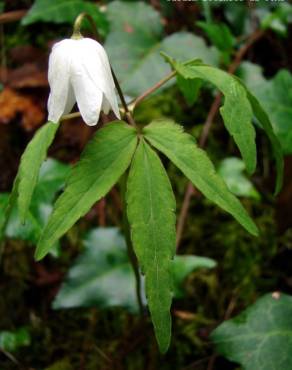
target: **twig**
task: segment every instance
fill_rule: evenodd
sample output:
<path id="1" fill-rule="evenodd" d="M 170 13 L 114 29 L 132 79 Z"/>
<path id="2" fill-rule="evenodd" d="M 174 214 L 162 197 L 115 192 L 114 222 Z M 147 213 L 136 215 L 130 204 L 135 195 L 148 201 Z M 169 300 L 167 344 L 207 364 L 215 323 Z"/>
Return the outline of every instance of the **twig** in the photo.
<path id="1" fill-rule="evenodd" d="M 198 366 L 202 364 L 203 363 L 208 361 L 210 357 L 207 357 L 197 360 L 194 362 L 188 365 L 182 369 L 180 370 L 195 370 L 197 367 Z"/>
<path id="2" fill-rule="evenodd" d="M 176 241 L 177 249 L 180 244 L 181 239 L 185 223 L 187 216 L 188 211 L 191 198 L 195 190 L 191 183 L 188 183 L 184 196 L 184 198 L 182 206 L 178 220 L 177 224 Z"/>
<path id="3" fill-rule="evenodd" d="M 97 209 L 98 223 L 100 227 L 105 227 L 106 225 L 106 200 L 104 196 L 97 204 Z"/>
<path id="4" fill-rule="evenodd" d="M 15 364 L 19 366 L 20 364 L 16 358 L 9 352 L 1 348 L 0 349 L 0 353 L 1 351 L 3 355 L 4 355 Z"/>
<path id="5" fill-rule="evenodd" d="M 236 297 L 234 296 L 232 296 L 230 301 L 225 311 L 222 322 L 228 320 L 231 316 L 236 304 Z M 215 362 L 218 356 L 215 352 L 210 358 L 209 362 L 208 363 L 207 370 L 211 370 L 214 368 Z"/>
<path id="6" fill-rule="evenodd" d="M 150 88 L 145 91 L 145 92 L 135 99 L 129 103 L 129 106 L 132 111 L 134 110 L 136 106 L 140 103 L 147 97 L 150 95 L 167 82 L 176 75 L 176 71 L 173 71 L 163 78 Z"/>
<path id="7" fill-rule="evenodd" d="M 191 199 L 194 194 L 198 194 L 197 189 L 196 192 L 192 183 L 188 183 L 185 193 L 182 206 L 178 220 L 177 227 L 177 248 L 179 247 L 183 232 L 190 204 Z M 205 122 L 199 141 L 199 146 L 203 149 L 206 145 L 207 141 L 210 131 L 211 127 L 220 106 L 222 95 L 221 93 L 218 93 L 215 98 L 211 106 Z M 257 30 L 248 38 L 246 43 L 239 49 L 235 55 L 233 62 L 230 65 L 228 69 L 228 73 L 234 74 L 241 62 L 243 58 L 252 45 L 264 35 L 264 30 Z"/>

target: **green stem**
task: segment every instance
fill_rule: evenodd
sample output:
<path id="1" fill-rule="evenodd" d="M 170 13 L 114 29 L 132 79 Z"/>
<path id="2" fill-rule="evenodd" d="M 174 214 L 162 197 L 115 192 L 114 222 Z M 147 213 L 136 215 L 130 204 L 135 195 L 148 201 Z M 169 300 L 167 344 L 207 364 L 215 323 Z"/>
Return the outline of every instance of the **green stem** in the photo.
<path id="1" fill-rule="evenodd" d="M 206 21 L 208 24 L 212 23 L 212 15 L 210 7 L 209 1 L 203 0 L 200 2 L 202 3 L 204 15 L 206 19 Z"/>

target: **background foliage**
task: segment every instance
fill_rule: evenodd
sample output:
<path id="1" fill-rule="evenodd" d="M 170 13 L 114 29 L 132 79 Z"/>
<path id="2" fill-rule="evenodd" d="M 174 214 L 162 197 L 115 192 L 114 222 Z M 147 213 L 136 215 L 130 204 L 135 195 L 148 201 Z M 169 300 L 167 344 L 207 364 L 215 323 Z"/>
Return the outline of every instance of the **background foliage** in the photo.
<path id="1" fill-rule="evenodd" d="M 70 36 L 72 20 L 83 10 L 93 15 L 123 89 L 130 98 L 142 93 L 170 71 L 170 67 L 160 55 L 160 50 L 177 60 L 200 59 L 205 63 L 228 70 L 237 62 L 236 72 L 267 111 L 282 148 L 274 146 L 274 152 L 281 150 L 286 155 L 284 186 L 277 198 L 273 197 L 276 172 L 271 147 L 263 132 L 265 121 L 260 114 L 254 119 L 248 109 L 239 109 L 235 116 L 249 122 L 250 138 L 253 143 L 253 129 L 257 132 L 258 168 L 251 178 L 245 169 L 253 169 L 252 154 L 245 147 L 241 135 L 224 116 L 224 110 L 236 109 L 238 101 L 228 101 L 228 87 L 219 87 L 211 73 L 206 73 L 209 84 L 192 66 L 190 78 L 184 79 L 183 74 L 141 104 L 134 114 L 138 123 L 145 124 L 162 117 L 167 122 L 172 118 L 197 138 L 202 137 L 202 130 L 217 92 L 216 85 L 226 93 L 222 115 L 213 116 L 207 143 L 207 151 L 230 190 L 239 197 L 260 230 L 259 238 L 248 235 L 232 218 L 198 194 L 192 195 L 189 211 L 173 265 L 174 284 L 173 335 L 169 351 L 162 357 L 159 353 L 149 318 L 145 313 L 144 280 L 142 286 L 143 315 L 139 313 L 135 289 L 135 276 L 127 256 L 122 214 L 123 202 L 119 195 L 124 186 L 123 179 L 103 199 L 103 190 L 112 186 L 111 178 L 99 192 L 92 195 L 99 201 L 90 210 L 71 207 L 74 214 L 86 214 L 61 240 L 62 249 L 57 242 L 50 255 L 40 263 L 34 262 L 33 253 L 41 231 L 52 211 L 52 204 L 63 188 L 71 167 L 78 159 L 83 148 L 96 129 L 87 127 L 78 119 L 63 123 L 49 152 L 49 159 L 43 164 L 36 188 L 32 191 L 47 146 L 40 146 L 29 154 L 35 161 L 29 177 L 18 184 L 33 199 L 29 210 L 24 198 L 18 201 L 23 214 L 13 207 L 2 246 L 0 316 L 0 369 L 169 369 L 170 363 L 173 369 L 269 369 L 290 370 L 292 344 L 291 295 L 291 150 L 292 55 L 290 51 L 292 10 L 290 3 L 246 2 L 227 3 L 115 1 L 98 3 L 78 0 L 50 1 L 46 0 L 1 2 L 0 29 L 2 48 L 0 108 L 0 220 L 3 216 L 22 152 L 36 129 L 45 122 L 45 107 L 48 91 L 46 76 L 48 51 L 53 42 L 62 37 Z M 166 155 L 162 160 L 171 181 L 176 198 L 178 216 L 182 208 L 187 181 L 168 159 L 167 144 L 177 142 L 178 158 L 170 158 L 190 179 L 193 175 L 186 165 L 194 149 L 179 140 L 175 130 L 169 129 L 169 139 L 158 144 L 150 126 L 144 130 L 149 141 Z M 140 144 L 156 164 L 156 178 L 164 175 L 149 144 Z M 143 182 L 141 167 L 148 164 L 137 154 L 131 171 L 139 173 Z M 129 143 L 136 140 L 122 131 L 111 139 L 122 145 L 122 136 L 127 136 Z M 42 130 L 49 145 L 54 134 L 47 125 Z M 126 168 L 132 145 L 128 145 L 123 156 Z M 228 136 L 223 124 L 232 133 L 244 159 L 245 164 L 232 138 Z M 73 190 L 80 175 L 76 167 L 76 178 L 69 180 Z M 11 18 L 11 12 L 24 10 L 16 21 Z M 92 168 L 86 181 L 93 182 L 96 174 Z M 140 215 L 132 208 L 133 219 L 137 220 Z M 111 176 L 119 178 L 118 169 L 114 169 Z M 172 223 L 170 214 L 161 222 Z M 240 50 L 247 45 L 248 49 L 241 57 Z M 21 224 L 28 211 L 28 222 Z M 85 156 L 95 154 L 89 148 Z M 257 40 L 248 45 L 253 36 Z M 207 192 L 205 184 L 200 190 Z"/>

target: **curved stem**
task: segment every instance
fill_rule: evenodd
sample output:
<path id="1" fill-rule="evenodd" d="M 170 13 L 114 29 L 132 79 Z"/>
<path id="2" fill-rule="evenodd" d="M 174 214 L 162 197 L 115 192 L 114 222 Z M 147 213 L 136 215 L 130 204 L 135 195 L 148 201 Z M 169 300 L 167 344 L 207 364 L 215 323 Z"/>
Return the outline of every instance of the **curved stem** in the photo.
<path id="1" fill-rule="evenodd" d="M 100 41 L 100 38 L 94 21 L 92 17 L 87 13 L 83 12 L 78 15 L 74 22 L 73 29 L 73 33 L 71 37 L 71 38 L 76 39 L 84 38 L 83 37 L 81 33 L 81 28 L 83 20 L 86 19 L 89 21 L 91 27 L 96 41 Z"/>
<path id="2" fill-rule="evenodd" d="M 147 97 L 157 90 L 158 89 L 176 75 L 177 71 L 173 71 L 159 81 L 154 85 L 148 89 L 142 94 L 138 97 L 133 100 L 129 103 L 129 108 L 130 106 L 131 111 L 134 111 L 135 107 Z"/>

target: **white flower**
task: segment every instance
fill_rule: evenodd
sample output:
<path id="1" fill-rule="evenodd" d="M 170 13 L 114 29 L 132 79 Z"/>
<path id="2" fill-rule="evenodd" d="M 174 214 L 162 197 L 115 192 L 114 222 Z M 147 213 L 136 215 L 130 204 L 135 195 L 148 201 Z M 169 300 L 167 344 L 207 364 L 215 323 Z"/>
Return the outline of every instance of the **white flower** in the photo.
<path id="1" fill-rule="evenodd" d="M 117 117 L 120 118 L 119 108 L 115 91 L 115 87 L 107 55 L 103 47 L 97 42 L 89 38 L 82 38 L 80 39 L 66 39 L 59 42 L 54 45 L 49 58 L 48 80 L 51 90 L 48 102 L 49 121 L 58 122 L 62 115 L 70 113 L 76 101 L 82 117 L 86 124 L 92 126 L 97 124 L 101 110 L 107 114 L 112 109 Z"/>

